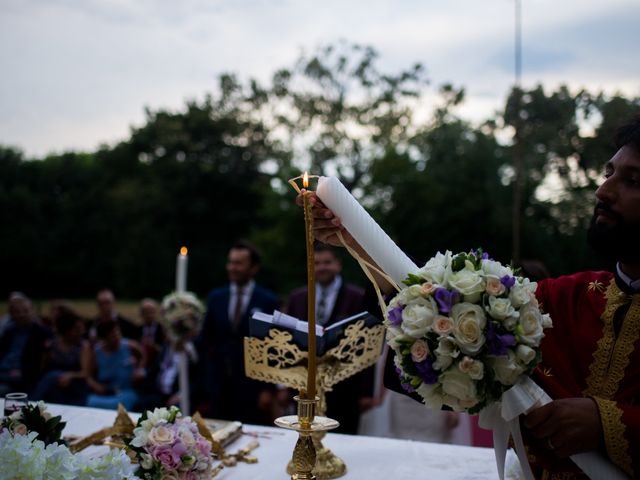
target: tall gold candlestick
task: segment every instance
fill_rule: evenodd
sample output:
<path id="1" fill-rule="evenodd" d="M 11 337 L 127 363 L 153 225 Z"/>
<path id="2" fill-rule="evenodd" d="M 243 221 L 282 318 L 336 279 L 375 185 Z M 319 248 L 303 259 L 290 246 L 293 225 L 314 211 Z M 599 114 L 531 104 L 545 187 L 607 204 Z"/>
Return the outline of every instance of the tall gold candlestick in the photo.
<path id="1" fill-rule="evenodd" d="M 308 358 L 307 387 L 306 398 L 311 400 L 315 399 L 316 393 L 316 339 L 315 294 L 315 265 L 313 243 L 314 245 L 312 208 L 309 198 L 310 192 L 306 192 L 303 197 L 306 240 L 307 265 L 308 305 Z M 308 188 L 309 184 L 308 175 L 305 171 L 303 178 L 303 187 Z"/>

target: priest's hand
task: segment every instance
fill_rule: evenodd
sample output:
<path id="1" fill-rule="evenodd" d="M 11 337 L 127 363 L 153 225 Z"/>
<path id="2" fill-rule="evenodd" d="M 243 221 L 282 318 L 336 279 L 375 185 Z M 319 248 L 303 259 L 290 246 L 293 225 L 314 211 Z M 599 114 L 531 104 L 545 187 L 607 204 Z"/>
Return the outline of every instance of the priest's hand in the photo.
<path id="1" fill-rule="evenodd" d="M 323 243 L 335 246 L 342 247 L 343 245 L 338 235 L 340 231 L 344 240 L 350 247 L 357 249 L 359 246 L 355 240 L 342 224 L 339 218 L 329 209 L 324 205 L 314 192 L 308 193 L 303 189 L 296 199 L 296 203 L 301 206 L 303 205 L 303 195 L 307 194 L 312 207 L 313 217 L 313 232 L 316 239 Z"/>
<path id="2" fill-rule="evenodd" d="M 524 423 L 525 427 L 529 429 L 533 437 L 544 443 L 557 457 L 564 458 L 579 453 L 596 450 L 601 446 L 603 435 L 599 412 L 595 401 L 590 398 L 567 398 L 553 401 L 531 412 L 525 416 Z"/>

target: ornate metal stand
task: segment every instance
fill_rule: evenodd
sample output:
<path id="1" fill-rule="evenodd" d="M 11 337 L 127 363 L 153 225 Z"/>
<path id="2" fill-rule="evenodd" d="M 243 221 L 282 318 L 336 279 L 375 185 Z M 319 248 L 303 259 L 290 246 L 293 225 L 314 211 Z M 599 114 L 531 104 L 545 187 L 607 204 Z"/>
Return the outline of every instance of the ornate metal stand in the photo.
<path id="1" fill-rule="evenodd" d="M 298 415 L 282 417 L 275 422 L 279 426 L 299 431 L 300 435 L 293 457 L 287 468 L 287 472 L 294 478 L 302 480 L 314 478 L 320 480 L 336 478 L 346 473 L 346 464 L 321 443 L 326 431 L 338 426 L 336 421 L 324 417 L 326 410 L 326 393 L 332 390 L 334 385 L 376 363 L 382 349 L 384 338 L 384 326 L 380 324 L 365 328 L 363 320 L 346 328 L 344 336 L 337 346 L 327 351 L 318 361 L 318 368 L 316 377 L 318 397 L 316 401 L 311 400 L 312 406 L 306 405 L 310 400 L 296 398 L 298 402 Z M 245 371 L 247 376 L 256 380 L 285 385 L 295 389 L 301 390 L 306 388 L 307 371 L 306 363 L 307 353 L 294 344 L 290 333 L 273 327 L 265 339 L 245 337 Z M 301 473 L 302 458 L 307 458 L 303 453 L 312 450 L 314 456 L 311 477 Z M 312 408 L 313 415 L 308 411 Z"/>

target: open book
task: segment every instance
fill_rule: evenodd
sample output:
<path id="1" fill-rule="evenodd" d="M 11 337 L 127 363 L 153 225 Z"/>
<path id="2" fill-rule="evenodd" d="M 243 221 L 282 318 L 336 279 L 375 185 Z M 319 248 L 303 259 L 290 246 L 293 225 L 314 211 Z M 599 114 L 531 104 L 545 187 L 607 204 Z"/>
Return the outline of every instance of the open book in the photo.
<path id="1" fill-rule="evenodd" d="M 265 338 L 268 334 L 269 330 L 273 328 L 287 331 L 292 334 L 293 342 L 304 351 L 308 351 L 308 323 L 304 321 L 276 310 L 272 315 L 267 314 L 263 312 L 255 312 L 250 323 L 250 336 L 260 338 Z M 328 350 L 338 345 L 339 341 L 343 337 L 345 329 L 350 325 L 360 320 L 364 320 L 365 327 L 369 327 L 381 323 L 380 319 L 364 311 L 352 316 L 338 321 L 325 327 L 316 325 L 316 352 L 318 356 L 322 356 Z"/>

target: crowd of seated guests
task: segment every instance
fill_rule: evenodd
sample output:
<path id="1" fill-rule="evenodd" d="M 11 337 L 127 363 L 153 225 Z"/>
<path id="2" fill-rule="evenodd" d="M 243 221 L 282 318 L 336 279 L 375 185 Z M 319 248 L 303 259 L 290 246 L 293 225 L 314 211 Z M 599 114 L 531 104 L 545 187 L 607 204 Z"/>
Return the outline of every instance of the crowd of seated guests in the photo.
<path id="1" fill-rule="evenodd" d="M 115 298 L 110 290 L 101 290 L 96 297 L 98 314 L 94 319 L 85 319 L 65 303 L 54 303 L 47 318 L 37 316 L 29 297 L 19 292 L 11 293 L 8 300 L 8 313 L 0 318 L 0 397 L 10 392 L 27 392 L 30 399 L 56 403 L 114 409 L 121 403 L 130 411 L 140 411 L 179 403 L 177 352 L 185 347 L 173 344 L 167 340 L 159 320 L 160 311 L 158 303 L 147 297 L 140 302 L 140 321 L 139 325 L 116 312 Z M 192 375 L 196 372 L 196 356 L 189 356 Z M 195 386 L 192 398 L 198 401 Z"/>

